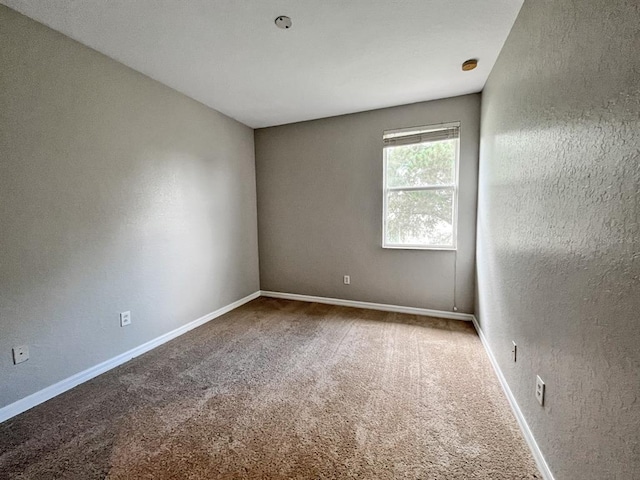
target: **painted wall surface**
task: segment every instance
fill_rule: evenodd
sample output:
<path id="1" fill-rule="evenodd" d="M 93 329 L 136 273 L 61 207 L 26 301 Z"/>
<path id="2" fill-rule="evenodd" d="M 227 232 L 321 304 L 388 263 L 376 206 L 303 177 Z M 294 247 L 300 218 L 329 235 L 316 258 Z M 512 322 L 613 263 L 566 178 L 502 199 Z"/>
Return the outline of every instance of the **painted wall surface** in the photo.
<path id="1" fill-rule="evenodd" d="M 0 407 L 174 329 L 259 289 L 253 130 L 0 5 L 0 386 Z M 20 365 L 12 365 L 11 347 L 28 344 L 32 358 Z M 119 327 L 119 312 L 131 310 L 133 325 Z"/>
<path id="2" fill-rule="evenodd" d="M 476 312 L 495 355 L 545 457 L 557 479 L 640 479 L 640 190 L 640 4 L 635 0 L 591 0 L 583 2 L 526 1 L 483 92 L 478 225 L 477 271 L 479 291 Z M 547 383 L 545 408 L 537 404 L 534 395 L 536 373 Z M 518 363 L 511 361 L 511 340 L 518 342 Z"/>
<path id="3" fill-rule="evenodd" d="M 451 311 L 454 304 L 454 278 L 459 312 L 473 312 L 474 302 L 475 213 L 476 207 L 480 97 L 478 94 L 255 130 L 257 175 L 261 289 Z M 383 191 L 382 135 L 384 130 L 461 121 L 459 217 L 457 275 L 453 273 L 456 253 L 449 251 L 382 249 L 381 244 Z M 343 275 L 351 275 L 351 285 L 343 285 Z"/>

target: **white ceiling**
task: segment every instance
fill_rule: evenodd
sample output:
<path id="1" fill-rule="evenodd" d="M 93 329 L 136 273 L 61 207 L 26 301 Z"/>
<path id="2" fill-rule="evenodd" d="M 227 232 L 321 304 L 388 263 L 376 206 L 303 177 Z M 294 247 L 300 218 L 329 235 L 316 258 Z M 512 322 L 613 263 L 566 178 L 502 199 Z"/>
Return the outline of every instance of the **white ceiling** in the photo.
<path id="1" fill-rule="evenodd" d="M 4 4 L 79 41 L 185 94 L 254 128 L 281 124 L 459 95 L 481 91 L 524 0 L 46 0 L 0 0 Z M 289 15 L 294 23 L 290 30 L 279 30 L 273 20 L 279 15 Z M 461 72 L 461 63 L 468 58 L 479 58 L 479 67 L 473 72 Z"/>

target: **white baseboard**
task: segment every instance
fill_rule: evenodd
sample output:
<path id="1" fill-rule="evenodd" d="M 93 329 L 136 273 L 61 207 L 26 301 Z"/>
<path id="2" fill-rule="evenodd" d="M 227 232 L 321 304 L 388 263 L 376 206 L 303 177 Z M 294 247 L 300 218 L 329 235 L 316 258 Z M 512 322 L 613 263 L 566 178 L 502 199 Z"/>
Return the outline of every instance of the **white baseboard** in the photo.
<path id="1" fill-rule="evenodd" d="M 245 297 L 167 333 L 126 352 L 76 374 L 19 400 L 0 409 L 0 423 L 7 420 L 85 382 L 159 346 L 236 308 L 260 296 L 260 290 Z"/>
<path id="2" fill-rule="evenodd" d="M 486 339 L 474 314 L 472 321 L 484 347 L 498 379 L 507 398 L 525 439 L 528 445 L 540 472 L 545 480 L 554 480 L 554 477 L 541 451 L 509 386 Z"/>
<path id="3" fill-rule="evenodd" d="M 314 296 L 268 291 L 261 291 L 261 296 L 284 299 L 327 304 L 367 309 L 419 315 L 441 318 L 469 321 L 473 321 L 473 315 L 471 314 L 412 307 L 348 300 L 333 298 Z"/>

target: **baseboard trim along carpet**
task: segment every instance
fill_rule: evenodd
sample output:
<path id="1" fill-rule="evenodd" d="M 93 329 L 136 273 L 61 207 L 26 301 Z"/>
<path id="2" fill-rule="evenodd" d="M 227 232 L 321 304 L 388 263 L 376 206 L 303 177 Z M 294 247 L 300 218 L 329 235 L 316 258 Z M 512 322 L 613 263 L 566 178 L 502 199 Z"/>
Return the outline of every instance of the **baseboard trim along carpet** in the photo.
<path id="1" fill-rule="evenodd" d="M 474 326 L 480 338 L 492 366 L 519 425 L 525 439 L 530 449 L 539 470 L 545 480 L 554 480 L 554 477 L 538 445 L 514 396 L 503 374 L 480 326 L 474 314 L 472 320 Z"/>
<path id="2" fill-rule="evenodd" d="M 44 402 L 104 373 L 173 339 L 218 317 L 227 313 L 260 296 L 261 291 L 257 291 L 247 296 L 178 328 L 117 356 L 76 374 L 4 407 L 0 409 L 0 422 L 3 422 Z"/>
<path id="3" fill-rule="evenodd" d="M 441 318 L 468 321 L 473 321 L 474 315 L 470 314 L 412 307 L 349 300 L 333 298 L 269 291 L 261 291 L 261 296 L 275 298 L 327 304 L 367 309 L 419 315 Z"/>

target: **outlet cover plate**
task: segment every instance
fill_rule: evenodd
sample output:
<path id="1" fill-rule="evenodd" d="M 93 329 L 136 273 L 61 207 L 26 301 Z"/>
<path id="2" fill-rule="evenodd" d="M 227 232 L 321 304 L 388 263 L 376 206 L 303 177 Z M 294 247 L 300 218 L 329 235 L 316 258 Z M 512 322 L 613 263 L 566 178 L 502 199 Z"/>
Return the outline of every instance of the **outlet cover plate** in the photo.
<path id="1" fill-rule="evenodd" d="M 536 378 L 536 398 L 538 402 L 541 406 L 544 406 L 545 390 L 545 384 L 542 379 L 538 375 Z"/>
<path id="2" fill-rule="evenodd" d="M 128 312 L 124 312 L 120 313 L 120 321 L 121 327 L 127 326 L 131 324 L 131 311 L 126 311 Z"/>

